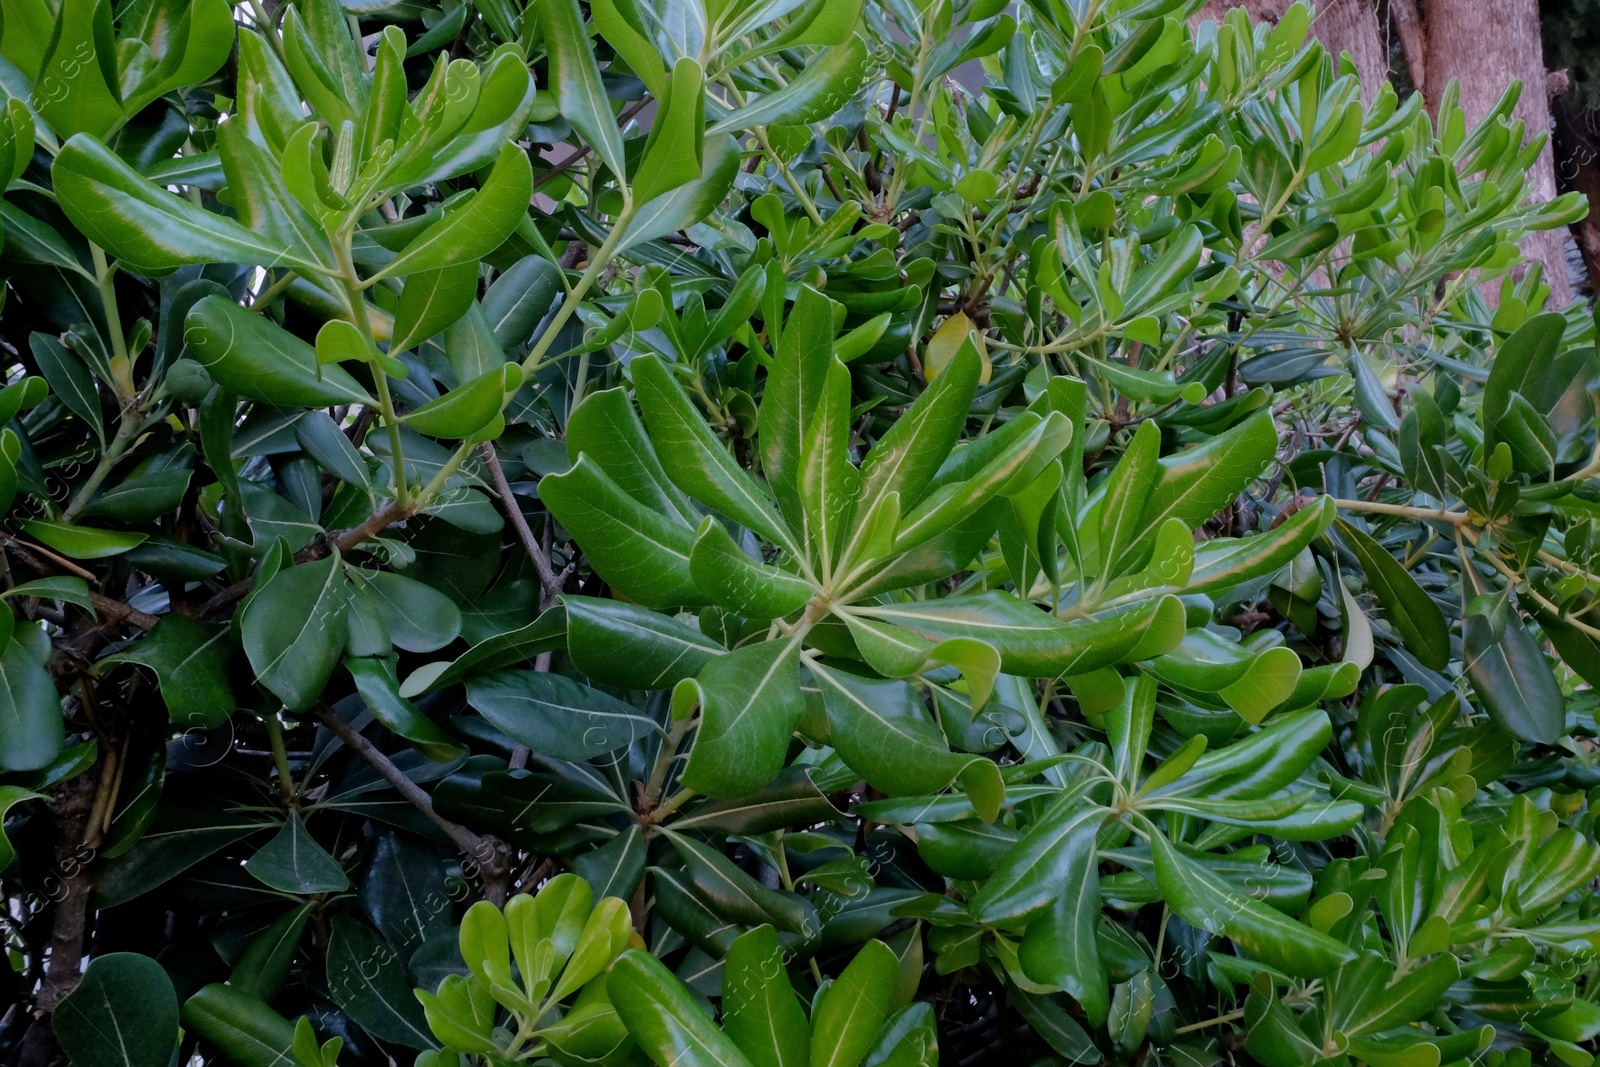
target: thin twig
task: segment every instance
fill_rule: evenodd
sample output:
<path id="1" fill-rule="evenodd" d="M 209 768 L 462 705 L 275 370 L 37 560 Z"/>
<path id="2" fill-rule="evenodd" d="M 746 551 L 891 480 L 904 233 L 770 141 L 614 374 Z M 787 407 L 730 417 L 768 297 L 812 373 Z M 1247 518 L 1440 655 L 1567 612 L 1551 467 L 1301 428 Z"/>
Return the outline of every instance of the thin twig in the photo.
<path id="1" fill-rule="evenodd" d="M 8 534 L 0 533 L 0 538 L 26 563 L 41 574 L 51 573 L 39 562 L 39 556 L 47 559 L 69 573 L 88 581 L 99 582 L 96 575 L 46 548 L 17 538 Z"/>
<path id="2" fill-rule="evenodd" d="M 403 507 L 392 501 L 357 527 L 335 532 L 331 537 L 315 541 L 292 557 L 295 563 L 308 562 L 327 557 L 336 547 L 340 552 L 346 552 L 393 524 L 405 520 L 416 513 L 412 506 Z M 253 578 L 247 577 L 221 591 L 200 607 L 198 614 L 200 618 L 209 618 L 222 611 L 244 597 L 252 589 Z"/>
<path id="3" fill-rule="evenodd" d="M 554 571 L 549 558 L 540 545 L 516 502 L 508 481 L 500 464 L 492 442 L 483 442 L 481 452 L 507 516 L 538 573 L 543 593 L 542 607 L 546 607 L 562 594 L 565 580 Z"/>
<path id="4" fill-rule="evenodd" d="M 90 592 L 88 596 L 96 614 L 115 622 L 126 623 L 146 632 L 154 629 L 160 618 L 134 608 L 129 605 L 98 593 Z"/>
<path id="5" fill-rule="evenodd" d="M 319 703 L 315 710 L 322 722 L 350 748 L 370 765 L 405 799 L 449 837 L 462 851 L 479 862 L 486 870 L 499 859 L 499 844 L 495 839 L 482 836 L 437 814 L 427 793 L 406 775 L 382 752 L 325 704 Z"/>

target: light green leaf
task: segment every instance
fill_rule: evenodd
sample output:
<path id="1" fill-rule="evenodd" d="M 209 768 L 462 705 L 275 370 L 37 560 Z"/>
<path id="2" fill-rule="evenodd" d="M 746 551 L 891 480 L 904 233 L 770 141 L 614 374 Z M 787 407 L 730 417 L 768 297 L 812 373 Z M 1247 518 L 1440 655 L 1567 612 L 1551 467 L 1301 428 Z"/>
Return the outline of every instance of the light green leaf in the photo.
<path id="1" fill-rule="evenodd" d="M 870 1048 L 889 1016 L 900 962 L 892 950 L 881 941 L 872 940 L 865 943 L 842 973 L 819 994 L 811 1018 L 811 1067 L 854 1067 Z"/>
<path id="2" fill-rule="evenodd" d="M 639 948 L 624 952 L 613 965 L 606 979 L 608 996 L 642 1050 L 657 1063 L 669 1063 L 682 1067 L 755 1067 L 734 1042 L 709 1019 L 683 984 L 649 953 Z"/>
<path id="3" fill-rule="evenodd" d="M 725 1032 L 756 1067 L 810 1067 L 810 1029 L 805 1015 L 790 983 L 776 932 L 771 925 L 762 925 L 738 937 L 728 949 L 723 974 L 723 1026 Z"/>
<path id="4" fill-rule="evenodd" d="M 603 85 L 577 0 L 551 0 L 539 8 L 550 58 L 550 82 L 558 94 L 561 113 L 620 181 L 625 176 L 623 143 Z"/>
<path id="5" fill-rule="evenodd" d="M 316 273 L 329 268 L 319 261 L 292 255 L 239 223 L 208 211 L 149 182 L 103 145 L 86 134 L 73 136 L 63 147 L 51 168 L 54 187 L 60 206 L 78 229 L 132 270 L 148 274 L 164 274 L 186 264 L 235 262 Z"/>
<path id="6" fill-rule="evenodd" d="M 699 63 L 692 58 L 682 57 L 674 65 L 666 96 L 662 99 L 633 183 L 633 194 L 640 204 L 700 178 L 705 135 L 704 114 L 705 107 L 704 72 Z"/>
<path id="7" fill-rule="evenodd" d="M 799 645 L 798 639 L 751 644 L 710 661 L 694 679 L 678 683 L 673 696 L 674 713 L 687 701 L 699 702 L 700 725 L 681 777 L 684 785 L 699 792 L 721 797 L 736 797 L 750 793 L 768 783 L 782 768 L 789 740 L 805 708 L 798 683 Z"/>
<path id="8" fill-rule="evenodd" d="M 628 495 L 585 453 L 563 474 L 545 476 L 539 483 L 541 500 L 561 524 L 574 535 L 596 573 L 630 599 L 654 608 L 698 604 L 706 599 L 690 574 L 690 556 L 695 538 L 692 529 L 653 510 Z"/>
<path id="9" fill-rule="evenodd" d="M 463 205 L 458 205 L 412 241 L 369 281 L 437 269 L 480 260 L 500 246 L 527 214 L 532 191 L 532 172 L 526 151 L 513 142 L 503 147 L 484 185 Z"/>

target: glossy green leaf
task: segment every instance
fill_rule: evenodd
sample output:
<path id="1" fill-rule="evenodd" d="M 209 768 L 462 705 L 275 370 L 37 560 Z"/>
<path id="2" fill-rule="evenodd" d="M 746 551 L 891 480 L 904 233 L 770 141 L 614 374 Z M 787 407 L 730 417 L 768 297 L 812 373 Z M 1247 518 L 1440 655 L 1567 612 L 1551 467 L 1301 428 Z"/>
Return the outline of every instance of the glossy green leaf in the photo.
<path id="1" fill-rule="evenodd" d="M 283 568 L 255 593 L 242 614 L 241 627 L 243 645 L 257 679 L 293 711 L 306 710 L 318 700 L 343 651 L 345 618 L 351 593 L 339 559 L 331 558 Z"/>
<path id="2" fill-rule="evenodd" d="M 507 144 L 502 149 L 483 185 L 470 200 L 452 210 L 409 243 L 370 280 L 406 275 L 422 271 L 432 271 L 482 259 L 501 245 L 526 214 L 532 191 L 532 172 L 526 151 L 516 144 Z"/>
<path id="3" fill-rule="evenodd" d="M 461 385 L 435 400 L 422 405 L 403 417 L 405 424 L 418 432 L 437 437 L 462 438 L 471 436 L 490 424 L 500 413 L 507 399 L 521 385 L 522 373 L 518 364 L 507 363 Z"/>
<path id="4" fill-rule="evenodd" d="M 1156 881 L 1164 898 L 1175 912 L 1202 929 L 1227 938 L 1257 958 L 1294 976 L 1311 977 L 1324 976 L 1356 953 L 1340 941 L 1286 917 L 1282 913 L 1250 897 L 1166 840 L 1158 831 L 1149 835 Z"/>
<path id="5" fill-rule="evenodd" d="M 633 194 L 641 204 L 700 177 L 705 132 L 704 115 L 705 106 L 704 71 L 695 59 L 683 56 L 673 65 L 667 90 L 655 119 L 633 183 Z"/>
<path id="6" fill-rule="evenodd" d="M 285 892 L 300 895 L 340 891 L 349 887 L 349 880 L 338 863 L 308 832 L 298 812 L 291 812 L 282 829 L 245 864 L 246 869 L 265 884 Z"/>
<path id="7" fill-rule="evenodd" d="M 802 125 L 821 120 L 834 113 L 861 85 L 871 69 L 871 58 L 865 43 L 860 37 L 852 36 L 827 49 L 807 63 L 799 75 L 782 88 L 762 96 L 733 111 L 710 127 L 707 134 L 734 133 L 756 126 L 775 124 Z"/>
<path id="8" fill-rule="evenodd" d="M 540 17 L 550 54 L 550 84 L 556 87 L 562 115 L 595 151 L 600 160 L 619 178 L 625 175 L 622 140 L 607 98 L 576 0 L 561 0 L 541 7 Z"/>
<path id="9" fill-rule="evenodd" d="M 1402 637 L 1406 646 L 1424 665 L 1442 671 L 1450 658 L 1450 640 L 1442 611 L 1397 560 L 1368 535 L 1341 519 L 1336 522 L 1338 530 L 1362 564 L 1369 582 L 1386 609 L 1390 622 Z"/>
<path id="10" fill-rule="evenodd" d="M 650 200 L 637 208 L 618 246 L 619 250 L 626 250 L 695 225 L 705 219 L 725 200 L 736 179 L 742 157 L 736 140 L 729 134 L 706 137 L 698 178 Z"/>
<path id="11" fill-rule="evenodd" d="M 827 297 L 810 286 L 800 287 L 793 309 L 775 343 L 774 357 L 759 411 L 759 446 L 766 478 L 791 526 L 799 526 L 803 521 L 798 489 L 802 449 L 808 421 L 820 404 L 832 359 L 832 311 Z"/>
<path id="12" fill-rule="evenodd" d="M 465 748 L 430 719 L 402 694 L 391 663 L 385 658 L 349 655 L 344 660 L 344 665 L 355 683 L 357 692 L 369 711 L 387 729 L 411 742 L 418 752 L 430 759 L 442 762 L 460 758 Z"/>
<path id="13" fill-rule="evenodd" d="M 472 679 L 467 686 L 467 702 L 494 726 L 528 749 L 559 759 L 584 760 L 611 751 L 659 729 L 654 721 L 633 707 L 602 692 L 559 675 L 541 672 L 501 670 Z"/>
<path id="14" fill-rule="evenodd" d="M 568 617 L 569 651 L 577 667 L 588 677 L 621 687 L 648 690 L 669 688 L 682 679 L 692 677 L 725 650 L 710 638 L 672 617 L 624 603 L 570 595 L 563 598 Z"/>
<path id="15" fill-rule="evenodd" d="M 1074 871 L 1095 867 L 1095 838 L 1105 819 L 1105 811 L 1092 804 L 1077 803 L 1070 794 L 1055 805 L 1050 814 L 1035 823 L 1003 857 L 970 906 L 974 917 L 986 923 L 1006 924 L 1029 917 L 1052 905 L 1064 883 L 1072 881 Z"/>
<path id="16" fill-rule="evenodd" d="M 1162 598 L 1125 613 L 1101 620 L 1065 623 L 1004 593 L 997 591 L 978 595 L 893 606 L 859 609 L 864 613 L 936 640 L 948 637 L 971 637 L 988 643 L 999 651 L 1004 672 L 1035 677 L 1081 674 L 1119 662 L 1149 658 L 1171 649 L 1183 636 L 1183 610 L 1176 598 Z"/>
<path id="17" fill-rule="evenodd" d="M 813 597 L 812 585 L 797 576 L 751 558 L 737 546 L 727 531 L 715 518 L 708 517 L 702 521 L 689 561 L 691 575 L 698 586 L 713 602 L 752 619 L 782 618 L 800 609 Z"/>
<path id="18" fill-rule="evenodd" d="M 657 453 L 669 477 L 687 494 L 735 519 L 798 556 L 798 549 L 761 485 L 737 464 L 709 428 L 667 366 L 651 355 L 635 358 L 630 367 L 643 415 Z"/>
<path id="19" fill-rule="evenodd" d="M 424 1049 L 436 1047 L 437 1043 L 426 1026 L 421 1009 L 411 992 L 411 984 L 398 956 L 375 930 L 345 916 L 335 916 L 328 948 L 327 973 L 328 989 L 337 1003 L 364 1029 L 375 1036 L 407 1047 Z"/>
<path id="20" fill-rule="evenodd" d="M 982 364 L 974 348 L 965 344 L 952 361 L 884 435 L 862 461 L 862 498 L 870 501 L 894 491 L 899 494 L 902 513 L 917 503 L 960 435 L 977 385 Z"/>
<path id="21" fill-rule="evenodd" d="M 390 352 L 403 351 L 441 332 L 465 314 L 477 296 L 479 265 L 470 259 L 450 265 L 412 272 L 407 277 L 395 316 Z"/>
<path id="22" fill-rule="evenodd" d="M 314 348 L 263 317 L 253 314 L 221 296 L 211 295 L 194 304 L 185 321 L 185 339 L 192 355 L 223 388 L 248 398 L 284 406 L 315 407 L 354 403 L 375 404 L 360 385 L 340 367 L 320 365 Z"/>
<path id="23" fill-rule="evenodd" d="M 103 145 L 82 133 L 65 143 L 52 166 L 52 176 L 58 200 L 75 226 L 132 270 L 161 275 L 187 263 L 236 262 L 314 272 L 331 270 L 331 264 L 290 254 L 239 223 L 204 209 L 150 183 Z"/>
<path id="24" fill-rule="evenodd" d="M 6 643 L 0 658 L 0 768 L 9 771 L 32 771 L 48 766 L 63 748 L 64 728 L 60 698 L 54 683 L 42 664 L 28 648 L 12 637 Z"/>
<path id="25" fill-rule="evenodd" d="M 700 724 L 682 774 L 682 784 L 699 792 L 721 797 L 743 796 L 768 783 L 782 767 L 789 741 L 805 707 L 798 685 L 799 641 L 792 640 L 756 643 L 710 661 L 693 680 L 680 681 L 673 695 L 674 712 L 688 702 L 698 702 Z"/>
<path id="26" fill-rule="evenodd" d="M 1564 699 L 1543 652 L 1515 613 L 1508 611 L 1500 627 L 1486 614 L 1470 614 L 1464 622 L 1463 661 L 1474 692 L 1496 726 L 1517 738 L 1553 745 L 1565 731 Z"/>
<path id="27" fill-rule="evenodd" d="M 756 1067 L 810 1067 L 810 1026 L 789 981 L 777 935 L 771 926 L 762 925 L 737 938 L 729 948 L 723 972 L 723 1030 Z"/>
<path id="28" fill-rule="evenodd" d="M 104 665 L 127 662 L 146 666 L 155 673 L 171 722 L 186 728 L 211 729 L 225 721 L 237 706 L 228 676 L 235 647 L 226 627 L 205 624 L 178 614 L 165 614 L 147 636 L 124 651 L 101 661 Z"/>
<path id="29" fill-rule="evenodd" d="M 705 598 L 689 572 L 694 530 L 647 507 L 622 490 L 587 454 L 582 454 L 567 472 L 540 479 L 540 497 L 552 514 L 582 544 L 592 567 L 612 586 L 634 601 L 653 607 L 701 603 Z"/>
<path id="30" fill-rule="evenodd" d="M 180 1017 L 185 1028 L 221 1049 L 228 1058 L 246 1067 L 280 1067 L 292 1058 L 294 1033 L 292 1025 L 257 997 L 227 985 L 211 984 L 203 987 L 184 1002 Z"/>
<path id="31" fill-rule="evenodd" d="M 910 686 L 903 682 L 873 680 L 814 664 L 810 670 L 820 689 L 832 743 L 850 767 L 863 775 L 874 787 L 892 795 L 930 794 L 960 782 L 966 789 L 980 815 L 992 820 L 1005 790 L 988 781 L 993 764 L 983 757 L 970 757 L 953 752 Z"/>
<path id="32" fill-rule="evenodd" d="M 705 1014 L 686 988 L 656 959 L 641 949 L 630 949 L 619 957 L 606 977 L 608 996 L 641 1048 L 656 1062 L 677 1064 L 683 1067 L 752 1067 L 751 1061 Z"/>
<path id="33" fill-rule="evenodd" d="M 812 1011 L 811 1028 L 811 1067 L 848 1067 L 858 1062 L 866 1053 L 888 1018 L 899 961 L 883 942 L 872 940 L 865 943 L 840 975 L 820 993 Z"/>

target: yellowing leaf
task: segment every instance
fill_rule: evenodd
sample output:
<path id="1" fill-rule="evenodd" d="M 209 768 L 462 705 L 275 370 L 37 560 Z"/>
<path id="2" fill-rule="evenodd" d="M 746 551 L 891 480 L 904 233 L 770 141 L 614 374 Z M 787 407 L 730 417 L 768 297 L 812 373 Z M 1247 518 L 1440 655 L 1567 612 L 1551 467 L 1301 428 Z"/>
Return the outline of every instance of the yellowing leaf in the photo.
<path id="1" fill-rule="evenodd" d="M 927 344 L 924 360 L 924 370 L 926 378 L 930 382 L 950 364 L 963 342 L 970 337 L 981 359 L 979 384 L 988 384 L 992 374 L 992 365 L 982 336 L 965 313 L 958 311 L 947 319 Z"/>

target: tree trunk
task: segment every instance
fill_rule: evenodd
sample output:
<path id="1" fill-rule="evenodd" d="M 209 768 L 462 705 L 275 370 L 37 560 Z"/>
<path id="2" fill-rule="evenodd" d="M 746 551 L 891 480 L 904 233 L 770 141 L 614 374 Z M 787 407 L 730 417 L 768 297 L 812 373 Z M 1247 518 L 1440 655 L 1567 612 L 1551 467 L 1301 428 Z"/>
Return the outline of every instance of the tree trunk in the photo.
<path id="1" fill-rule="evenodd" d="M 51 939 L 43 982 L 33 1004 L 34 1018 L 18 1045 L 15 1061 L 19 1067 L 47 1067 L 59 1057 L 60 1048 L 54 1034 L 51 1013 L 79 981 L 89 922 L 88 902 L 92 886 L 86 867 L 94 853 L 81 845 L 98 783 L 98 774 L 85 774 L 67 782 L 51 805 L 57 832 L 55 866 L 44 887 L 54 903 Z"/>
<path id="2" fill-rule="evenodd" d="M 1381 35 L 1373 0 L 1327 0 L 1316 6 L 1311 33 L 1334 57 L 1348 51 L 1361 80 L 1362 100 L 1369 103 L 1389 73 L 1386 49 Z M 1244 7 L 1254 21 L 1276 22 L 1293 0 L 1208 0 L 1192 21 L 1220 21 L 1232 7 Z"/>
<path id="3" fill-rule="evenodd" d="M 1566 190 L 1575 190 L 1585 195 L 1589 208 L 1589 215 L 1571 226 L 1571 231 L 1593 293 L 1600 297 L 1600 162 L 1600 133 L 1586 108 L 1576 106 L 1568 100 L 1552 100 L 1555 124 L 1553 144 L 1559 162 L 1557 180 Z"/>
<path id="4" fill-rule="evenodd" d="M 1389 78 L 1388 52 L 1381 34 L 1373 0 L 1329 0 L 1317 6 L 1311 32 L 1329 52 L 1336 56 L 1348 51 L 1361 81 L 1361 96 L 1364 103 L 1370 104 L 1382 83 Z"/>
<path id="5" fill-rule="evenodd" d="M 1459 80 L 1459 100 L 1469 129 L 1486 114 L 1512 80 L 1520 80 L 1524 87 L 1512 116 L 1523 121 L 1529 137 L 1550 133 L 1551 121 L 1537 0 L 1427 0 L 1422 11 L 1425 46 L 1423 93 L 1430 111 L 1436 112 L 1444 90 L 1451 78 Z M 1528 236 L 1521 245 L 1526 253 L 1543 264 L 1545 283 L 1551 288 L 1550 305 L 1559 308 L 1571 302 L 1573 294 L 1567 273 L 1564 230 L 1543 230 Z M 1536 202 L 1550 201 L 1557 195 L 1553 151 L 1548 143 L 1530 175 L 1528 196 Z"/>

